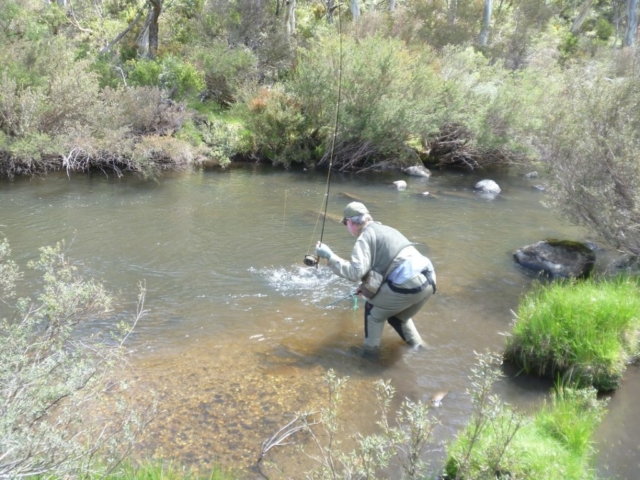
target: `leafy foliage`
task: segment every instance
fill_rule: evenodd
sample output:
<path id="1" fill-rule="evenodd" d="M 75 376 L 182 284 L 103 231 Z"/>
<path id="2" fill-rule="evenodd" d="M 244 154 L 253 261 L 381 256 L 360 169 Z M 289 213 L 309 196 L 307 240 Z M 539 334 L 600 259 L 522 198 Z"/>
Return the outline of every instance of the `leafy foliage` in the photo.
<path id="1" fill-rule="evenodd" d="M 22 279 L 17 266 L 10 258 L 10 249 L 5 239 L 0 245 L 0 295 L 6 316 L 0 322 L 0 387 L 5 400 L 0 408 L 0 476 L 7 478 L 51 474 L 61 477 L 77 477 L 116 465 L 128 452 L 137 434 L 148 420 L 152 410 L 137 412 L 128 407 L 123 381 L 113 374 L 114 369 L 123 367 L 125 360 L 122 344 L 139 318 L 143 316 L 144 289 L 140 293 L 138 315 L 132 325 L 122 324 L 113 329 L 114 339 L 87 335 L 87 327 L 110 310 L 110 297 L 99 282 L 84 279 L 63 252 L 63 244 L 42 248 L 40 258 L 29 263 L 30 267 L 42 272 L 43 289 L 36 299 L 21 298 L 12 304 L 16 282 Z M 110 408 L 114 413 L 110 422 L 101 422 L 95 414 L 101 408 Z"/>
<path id="2" fill-rule="evenodd" d="M 640 103 L 640 72 L 638 58 L 623 52 L 603 70 L 587 66 L 573 69 L 573 75 L 564 77 L 564 101 L 559 104 L 543 131 L 548 140 L 541 148 L 544 160 L 552 175 L 551 203 L 571 221 L 587 226 L 611 246 L 635 255 L 640 255 L 640 206 L 640 166 L 637 161 L 637 153 L 640 148 L 640 118 L 638 114 Z"/>

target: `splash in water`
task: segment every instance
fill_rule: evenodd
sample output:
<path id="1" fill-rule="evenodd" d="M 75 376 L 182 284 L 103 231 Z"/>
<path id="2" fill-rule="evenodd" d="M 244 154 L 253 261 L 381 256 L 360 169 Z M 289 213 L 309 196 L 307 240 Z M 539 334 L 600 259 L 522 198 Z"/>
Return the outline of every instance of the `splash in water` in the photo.
<path id="1" fill-rule="evenodd" d="M 250 268 L 249 272 L 256 273 L 264 278 L 270 287 L 283 296 L 288 297 L 297 296 L 308 303 L 320 306 L 326 305 L 347 294 L 354 289 L 354 285 L 350 282 L 335 275 L 327 268 L 312 268 L 294 265 L 287 269 L 283 267 L 260 269 Z"/>

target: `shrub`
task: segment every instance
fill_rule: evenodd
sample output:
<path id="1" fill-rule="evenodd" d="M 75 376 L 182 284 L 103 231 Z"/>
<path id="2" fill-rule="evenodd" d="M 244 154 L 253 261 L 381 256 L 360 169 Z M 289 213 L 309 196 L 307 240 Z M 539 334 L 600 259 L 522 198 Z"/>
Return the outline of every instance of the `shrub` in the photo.
<path id="1" fill-rule="evenodd" d="M 231 157 L 235 155 L 241 148 L 240 143 L 240 130 L 238 125 L 232 122 L 221 120 L 212 115 L 206 117 L 196 117 L 193 122 L 186 123 L 176 136 L 178 138 L 188 142 L 195 150 L 195 155 L 194 162 L 202 165 L 226 167 L 231 163 Z"/>
<path id="2" fill-rule="evenodd" d="M 128 74 L 129 83 L 134 86 L 160 87 L 168 91 L 170 97 L 178 99 L 197 94 L 204 89 L 205 85 L 203 73 L 197 70 L 195 66 L 176 57 L 172 56 L 166 56 L 157 60 L 141 59 L 127 62 L 130 70 Z"/>
<path id="3" fill-rule="evenodd" d="M 397 162 L 416 161 L 416 152 L 408 147 L 408 143 L 435 126 L 441 102 L 442 86 L 434 72 L 432 57 L 407 50 L 399 41 L 374 37 L 370 37 L 357 41 L 345 37 L 341 48 L 337 36 L 327 36 L 311 44 L 309 49 L 301 53 L 296 72 L 283 88 L 263 89 L 256 95 L 245 99 L 248 125 L 257 151 L 265 153 L 279 163 L 319 161 L 328 164 L 336 117 L 339 70 L 339 53 L 342 49 L 342 92 L 333 167 L 344 170 L 359 170 L 387 161 Z M 263 131 L 273 132 L 262 136 Z"/>
<path id="4" fill-rule="evenodd" d="M 292 421 L 263 443 L 262 450 L 258 462 L 258 467 L 263 476 L 264 459 L 270 449 L 280 446 L 298 444 L 302 453 L 317 463 L 317 468 L 306 473 L 306 478 L 374 478 L 390 465 L 392 458 L 397 461 L 403 472 L 402 478 L 421 479 L 426 477 L 429 466 L 422 460 L 426 447 L 430 444 L 436 422 L 430 417 L 428 404 L 405 399 L 401 404 L 393 420 L 389 418 L 391 404 L 396 391 L 388 381 L 376 381 L 376 396 L 380 417 L 380 433 L 366 436 L 356 434 L 352 436 L 356 448 L 350 451 L 344 451 L 339 447 L 342 443 L 340 432 L 340 408 L 347 377 L 338 378 L 333 370 L 329 370 L 325 376 L 328 392 L 328 403 L 316 411 L 297 413 Z M 313 439 L 309 443 L 304 440 Z"/>
<path id="5" fill-rule="evenodd" d="M 159 78 L 160 86 L 169 91 L 171 98 L 182 99 L 188 96 L 194 96 L 200 93 L 205 87 L 204 74 L 192 64 L 173 56 L 169 56 L 162 59 L 162 71 Z"/>
<path id="6" fill-rule="evenodd" d="M 243 118 L 249 145 L 249 153 L 266 158 L 276 164 L 289 165 L 293 162 L 305 164 L 312 164 L 314 159 L 313 153 L 318 144 L 317 133 L 313 132 L 310 118 L 303 113 L 303 106 L 297 101 L 293 95 L 289 94 L 281 87 L 277 86 L 273 88 L 262 87 L 246 104 L 236 106 L 232 111 L 236 113 Z"/>
<path id="7" fill-rule="evenodd" d="M 131 60 L 127 62 L 129 71 L 127 76 L 129 84 L 133 86 L 147 86 L 151 87 L 160 85 L 160 76 L 162 72 L 162 67 L 161 63 L 155 60 L 145 59 L 140 59 L 138 60 Z"/>
<path id="8" fill-rule="evenodd" d="M 29 476 L 52 476 L 58 478 L 79 478 L 91 473 L 103 473 L 119 463 L 128 452 L 137 435 L 149 419 L 153 410 L 134 412 L 123 394 L 123 381 L 119 375 L 126 359 L 122 346 L 135 324 L 143 316 L 144 288 L 140 293 L 137 317 L 132 324 L 111 325 L 109 329 L 114 335 L 91 336 L 87 333 L 95 320 L 106 316 L 112 299 L 97 281 L 84 279 L 64 254 L 63 245 L 43 248 L 39 259 L 29 263 L 30 267 L 42 272 L 42 290 L 36 299 L 22 298 L 13 303 L 17 283 L 22 280 L 21 272 L 10 258 L 10 249 L 5 239 L 0 245 L 0 295 L 3 317 L 0 323 L 0 390 L 4 400 L 0 409 L 0 477 L 17 478 Z M 101 421 L 94 411 L 101 407 L 110 409 L 113 413 L 109 421 Z"/>
<path id="9" fill-rule="evenodd" d="M 583 66 L 576 66 L 563 77 L 563 95 L 556 97 L 554 113 L 549 118 L 539 136 L 547 140 L 539 145 L 540 154 L 551 174 L 550 203 L 571 222 L 585 226 L 599 235 L 604 242 L 612 247 L 640 257 L 640 164 L 637 160 L 637 153 L 640 149 L 640 118 L 637 113 L 640 109 L 640 72 L 638 58 L 630 57 L 623 51 L 613 61 L 604 63 L 596 62 Z M 627 59 L 626 71 L 618 71 Z"/>
<path id="10" fill-rule="evenodd" d="M 541 375 L 561 375 L 566 384 L 593 387 L 606 391 L 618 388 L 627 363 L 639 354 L 640 312 L 640 296 L 637 283 L 626 278 L 621 277 L 610 281 L 591 279 L 584 281 L 571 281 L 540 286 L 524 297 L 518 308 L 512 334 L 507 343 L 505 358 L 522 367 L 525 371 Z"/>
<path id="11" fill-rule="evenodd" d="M 216 41 L 204 48 L 198 49 L 192 54 L 196 62 L 200 65 L 204 72 L 205 88 L 203 99 L 212 99 L 221 105 L 228 107 L 236 101 L 236 97 L 239 86 L 246 82 L 253 80 L 258 77 L 257 58 L 247 47 L 231 48 L 224 42 Z"/>
<path id="12" fill-rule="evenodd" d="M 544 123 L 550 107 L 546 99 L 558 88 L 554 86 L 555 70 L 545 67 L 545 71 L 535 68 L 521 72 L 511 72 L 497 65 L 492 65 L 488 59 L 471 48 L 445 48 L 439 61 L 441 75 L 445 83 L 446 101 L 444 102 L 441 123 L 425 137 L 432 162 L 441 167 L 459 167 L 473 169 L 524 161 L 527 156 L 534 154 L 535 135 Z"/>

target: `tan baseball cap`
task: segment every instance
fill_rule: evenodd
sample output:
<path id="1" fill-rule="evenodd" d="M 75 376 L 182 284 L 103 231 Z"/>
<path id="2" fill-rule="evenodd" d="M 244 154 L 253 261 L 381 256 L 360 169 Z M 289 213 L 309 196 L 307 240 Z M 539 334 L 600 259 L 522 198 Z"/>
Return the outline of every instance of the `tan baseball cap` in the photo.
<path id="1" fill-rule="evenodd" d="M 343 214 L 344 215 L 341 222 L 344 224 L 346 224 L 348 218 L 362 215 L 369 214 L 369 212 L 365 205 L 359 202 L 350 202 L 345 208 Z"/>

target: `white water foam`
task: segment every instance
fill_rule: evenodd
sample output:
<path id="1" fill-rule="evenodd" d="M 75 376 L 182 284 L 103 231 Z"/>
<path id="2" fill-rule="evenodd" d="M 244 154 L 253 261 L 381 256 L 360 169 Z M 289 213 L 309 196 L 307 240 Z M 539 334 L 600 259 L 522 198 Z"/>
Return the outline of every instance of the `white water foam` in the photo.
<path id="1" fill-rule="evenodd" d="M 301 297 L 309 303 L 323 306 L 347 295 L 355 289 L 355 284 L 337 276 L 327 268 L 302 267 L 296 264 L 288 268 L 283 267 L 260 269 L 250 268 L 249 272 L 256 273 L 266 280 L 269 286 L 285 297 Z"/>

